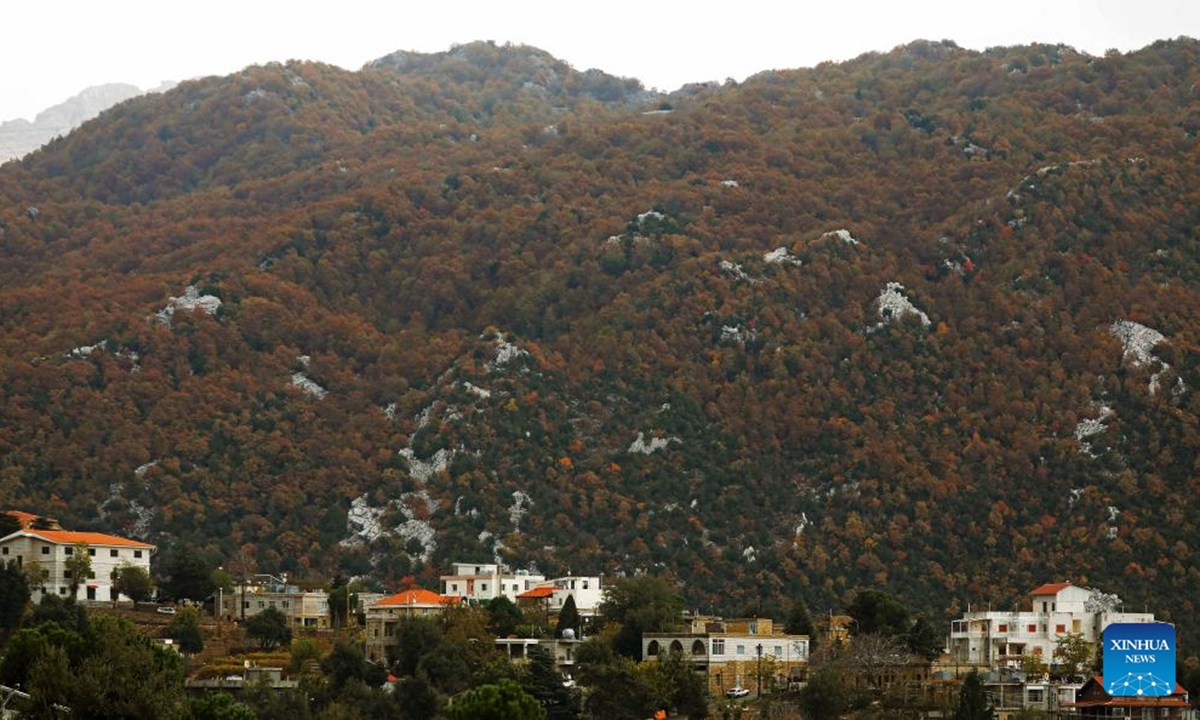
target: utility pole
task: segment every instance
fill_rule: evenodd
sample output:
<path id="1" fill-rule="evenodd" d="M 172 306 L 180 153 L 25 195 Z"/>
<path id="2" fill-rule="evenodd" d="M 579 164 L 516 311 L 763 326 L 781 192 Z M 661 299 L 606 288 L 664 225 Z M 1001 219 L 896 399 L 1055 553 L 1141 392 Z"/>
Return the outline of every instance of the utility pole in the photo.
<path id="1" fill-rule="evenodd" d="M 757 678 L 757 697 L 761 698 L 762 676 L 761 667 L 762 669 L 762 659 L 763 645 L 759 642 L 756 647 L 757 663 L 757 670 L 756 674 Z"/>

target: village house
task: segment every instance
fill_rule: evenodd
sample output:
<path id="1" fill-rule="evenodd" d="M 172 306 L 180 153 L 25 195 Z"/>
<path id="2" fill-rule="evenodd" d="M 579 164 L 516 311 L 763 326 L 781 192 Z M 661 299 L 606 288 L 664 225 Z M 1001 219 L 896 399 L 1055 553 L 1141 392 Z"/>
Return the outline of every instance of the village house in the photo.
<path id="1" fill-rule="evenodd" d="M 1061 638 L 1071 633 L 1079 634 L 1086 642 L 1098 644 L 1104 628 L 1113 623 L 1155 623 L 1153 613 L 1123 613 L 1119 598 L 1093 589 L 1081 587 L 1066 582 L 1045 584 L 1030 591 L 1031 611 L 969 611 L 951 625 L 949 662 L 960 667 L 1019 667 L 1022 655 L 1032 655 L 1048 665 L 1053 663 L 1053 653 Z"/>
<path id="2" fill-rule="evenodd" d="M 74 597 L 79 600 L 112 602 L 117 600 L 130 601 L 128 597 L 118 595 L 113 587 L 112 574 L 115 569 L 124 565 L 132 565 L 149 573 L 151 557 L 156 550 L 155 545 L 104 533 L 63 530 L 55 520 L 12 510 L 6 514 L 18 521 L 21 528 L 0 539 L 0 562 L 14 562 L 22 568 L 34 567 L 40 569 L 42 583 L 31 587 L 31 599 L 37 604 L 46 593 L 68 598 L 74 585 Z M 86 552 L 91 563 L 87 578 L 73 578 L 67 562 L 77 552 Z"/>
<path id="3" fill-rule="evenodd" d="M 590 618 L 598 615 L 603 596 L 602 579 L 598 576 L 564 576 L 547 581 L 517 596 L 516 602 L 519 607 L 542 610 L 547 617 L 558 614 L 562 609 L 568 597 L 573 597 L 580 617 Z"/>
<path id="4" fill-rule="evenodd" d="M 460 563 L 452 563 L 453 573 L 439 577 L 443 596 L 460 598 L 464 602 L 476 603 L 483 602 L 502 596 L 515 603 L 520 594 L 545 583 L 545 576 L 524 570 L 511 571 L 503 565 L 495 563 Z"/>
<path id="5" fill-rule="evenodd" d="M 692 619 L 686 631 L 671 633 L 645 633 L 642 639 L 642 658 L 652 659 L 664 654 L 677 653 L 697 671 L 707 675 L 709 691 L 714 694 L 720 694 L 736 686 L 754 690 L 772 683 L 783 685 L 807 668 L 809 653 L 809 636 L 778 633 L 771 619 L 758 618 L 723 620 L 717 618 L 697 617 Z"/>
<path id="6" fill-rule="evenodd" d="M 458 605 L 461 601 L 459 597 L 441 595 L 425 589 L 414 588 L 388 596 L 366 607 L 366 655 L 368 660 L 375 662 L 387 662 L 388 649 L 397 645 L 399 640 L 396 630 L 402 619 L 412 617 L 426 617 L 444 612 L 447 607 Z"/>
<path id="7" fill-rule="evenodd" d="M 219 588 L 215 598 L 218 615 L 227 619 L 242 619 L 254 616 L 269 608 L 277 609 L 288 618 L 289 624 L 292 628 L 326 629 L 330 627 L 329 595 L 323 590 L 304 590 L 298 586 L 286 583 L 286 575 L 280 578 L 269 576 L 258 576 L 252 581 L 242 583 L 229 592 Z"/>
<path id="8" fill-rule="evenodd" d="M 564 638 L 498 638 L 494 641 L 496 646 L 510 662 L 520 662 L 526 660 L 531 649 L 535 647 L 540 647 L 547 651 L 554 660 L 556 669 L 566 677 L 570 676 L 575 665 L 577 652 L 582 640 L 575 637 L 573 631 L 567 630 Z"/>

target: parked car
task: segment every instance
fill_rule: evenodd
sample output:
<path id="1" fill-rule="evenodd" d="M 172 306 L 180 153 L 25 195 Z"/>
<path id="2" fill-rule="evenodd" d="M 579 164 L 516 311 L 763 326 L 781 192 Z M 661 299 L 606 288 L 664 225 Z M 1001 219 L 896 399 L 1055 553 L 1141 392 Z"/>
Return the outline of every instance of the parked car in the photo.
<path id="1" fill-rule="evenodd" d="M 725 692 L 726 697 L 731 698 L 739 698 L 748 696 L 751 692 L 747 689 L 739 686 L 731 688 Z"/>
<path id="2" fill-rule="evenodd" d="M 160 606 L 156 608 L 156 612 L 160 614 L 171 615 L 176 614 L 176 608 L 171 606 Z"/>

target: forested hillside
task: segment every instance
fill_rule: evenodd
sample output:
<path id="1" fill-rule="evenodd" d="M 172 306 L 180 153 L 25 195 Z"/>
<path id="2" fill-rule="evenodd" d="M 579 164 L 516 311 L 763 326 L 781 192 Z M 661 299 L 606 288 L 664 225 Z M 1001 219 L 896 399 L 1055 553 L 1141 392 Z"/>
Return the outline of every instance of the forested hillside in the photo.
<path id="1" fill-rule="evenodd" d="M 1099 58 L 1044 44 L 978 52 L 923 41 L 851 61 L 655 95 L 632 80 L 576 70 L 536 49 L 475 43 L 432 56 L 398 52 L 355 73 L 307 62 L 256 67 L 126 102 L 27 158 L 0 167 L 0 504 L 52 515 L 67 525 L 134 534 L 165 546 L 192 544 L 216 562 L 249 555 L 261 571 L 370 575 L 389 588 L 408 573 L 428 585 L 449 560 L 498 558 L 550 572 L 659 573 L 680 579 L 692 608 L 730 613 L 776 611 L 800 595 L 816 610 L 840 606 L 855 587 L 881 586 L 940 617 L 973 602 L 1008 608 L 1039 582 L 1066 579 L 1098 586 L 1176 623 L 1195 649 L 1199 571 L 1191 547 L 1200 528 L 1200 284 L 1200 43 L 1185 38 Z"/>

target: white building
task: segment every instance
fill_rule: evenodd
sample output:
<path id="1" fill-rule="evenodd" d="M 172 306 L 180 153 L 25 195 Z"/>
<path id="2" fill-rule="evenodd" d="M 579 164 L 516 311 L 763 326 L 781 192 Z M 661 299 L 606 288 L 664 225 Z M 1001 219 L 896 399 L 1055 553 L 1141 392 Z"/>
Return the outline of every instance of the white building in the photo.
<path id="1" fill-rule="evenodd" d="M 1153 613 L 1124 613 L 1118 597 L 1092 589 L 1075 586 L 1068 582 L 1044 584 L 1030 592 L 1032 611 L 969 611 L 951 624 L 950 645 L 950 661 L 955 664 L 994 667 L 1003 666 L 1018 667 L 1022 655 L 1034 655 L 1048 665 L 1053 663 L 1053 652 L 1060 638 L 1070 633 L 1078 633 L 1089 642 L 1098 643 L 1105 627 L 1113 623 L 1155 623 Z"/>
<path id="2" fill-rule="evenodd" d="M 453 563 L 453 574 L 440 576 L 442 595 L 449 597 L 456 597 L 468 602 L 482 602 L 502 596 L 515 603 L 518 595 L 545 583 L 545 576 L 538 574 L 534 574 L 524 570 L 512 571 L 497 563 Z"/>
<path id="3" fill-rule="evenodd" d="M 564 576 L 544 582 L 518 596 L 518 604 L 544 603 L 547 614 L 556 614 L 561 611 L 568 597 L 574 597 L 577 610 L 582 617 L 593 617 L 598 615 L 598 610 L 603 598 L 603 591 L 601 578 L 597 576 Z"/>
<path id="4" fill-rule="evenodd" d="M 40 568 L 43 580 L 41 586 L 30 587 L 32 602 L 39 603 L 44 593 L 68 597 L 73 583 L 76 587 L 75 599 L 96 601 L 129 600 L 125 595 L 117 597 L 112 586 L 112 572 L 126 563 L 150 572 L 150 559 L 156 548 L 151 544 L 102 533 L 67 531 L 63 530 L 53 521 L 40 522 L 37 516 L 16 512 L 8 514 L 18 519 L 22 528 L 0 539 L 0 562 L 14 561 L 23 568 L 35 563 Z M 87 578 L 72 578 L 66 562 L 78 551 L 88 552 L 91 567 Z"/>

